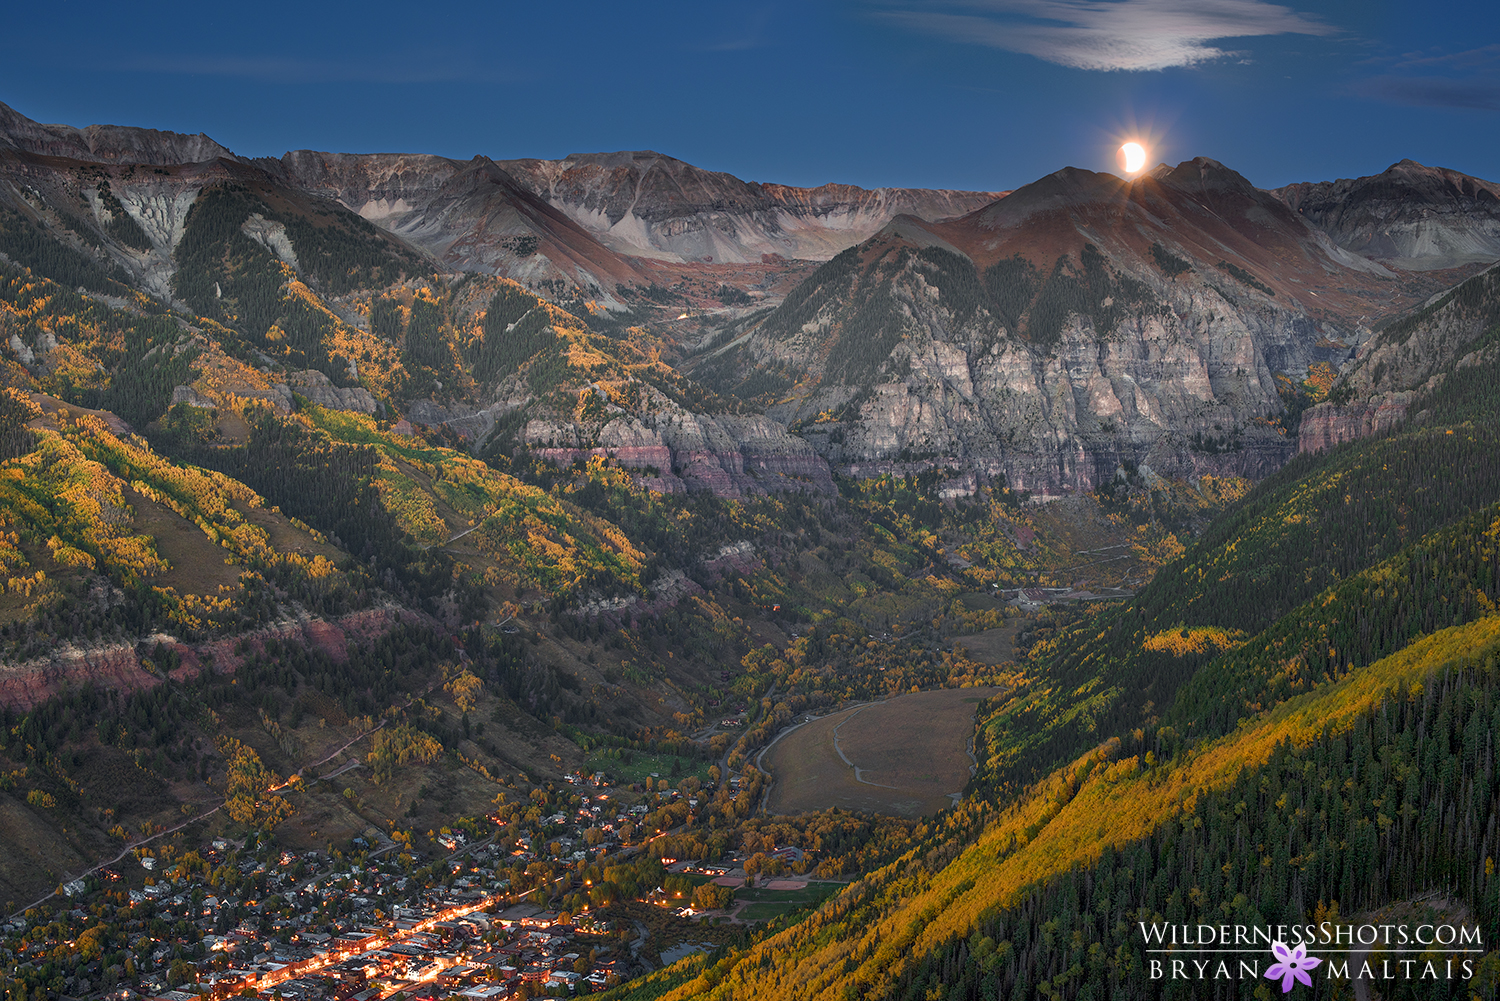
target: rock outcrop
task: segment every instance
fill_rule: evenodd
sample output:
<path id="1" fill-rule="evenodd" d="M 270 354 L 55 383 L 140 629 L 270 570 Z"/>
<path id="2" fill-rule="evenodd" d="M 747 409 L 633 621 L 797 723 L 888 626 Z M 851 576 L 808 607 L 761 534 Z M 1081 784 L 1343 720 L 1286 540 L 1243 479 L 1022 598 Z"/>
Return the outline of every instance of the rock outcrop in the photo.
<path id="1" fill-rule="evenodd" d="M 24 711 L 45 702 L 63 688 L 90 685 L 103 689 L 125 692 L 152 688 L 162 683 L 163 678 L 144 670 L 133 646 L 116 645 L 98 648 L 62 647 L 46 658 L 18 664 L 0 664 L 0 703 L 17 710 Z"/>
<path id="2" fill-rule="evenodd" d="M 202 409 L 214 410 L 218 407 L 214 401 L 204 396 L 192 387 L 184 384 L 174 387 L 171 399 L 172 405 L 183 404 Z"/>
<path id="3" fill-rule="evenodd" d="M 314 370 L 305 370 L 289 374 L 287 384 L 272 389 L 285 388 L 317 405 L 328 409 L 345 410 L 368 414 L 375 414 L 381 407 L 368 390 L 361 387 L 336 387 L 325 373 Z"/>
<path id="4" fill-rule="evenodd" d="M 390 608 L 378 608 L 352 613 L 330 621 L 311 617 L 279 622 L 245 634 L 200 645 L 189 644 L 162 634 L 146 637 L 136 646 L 118 643 L 93 647 L 65 645 L 42 657 L 19 663 L 0 662 L 0 704 L 22 712 L 46 701 L 63 689 L 89 685 L 124 692 L 154 688 L 168 679 L 180 682 L 196 677 L 203 669 L 231 675 L 245 658 L 264 651 L 266 643 L 272 639 L 326 652 L 338 663 L 347 659 L 349 644 L 374 639 L 389 630 L 398 620 L 415 618 L 410 613 Z M 143 663 L 160 646 L 177 655 L 179 666 L 165 675 Z"/>

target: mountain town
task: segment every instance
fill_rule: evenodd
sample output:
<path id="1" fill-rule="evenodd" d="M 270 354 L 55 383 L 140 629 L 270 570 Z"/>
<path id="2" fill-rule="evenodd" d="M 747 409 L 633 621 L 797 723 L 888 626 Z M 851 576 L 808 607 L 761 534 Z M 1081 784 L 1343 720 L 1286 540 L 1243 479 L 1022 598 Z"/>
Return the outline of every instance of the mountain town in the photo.
<path id="1" fill-rule="evenodd" d="M 532 158 L 316 151 L 246 156 L 202 133 L 45 124 L 0 104 L 0 947 L 8 999 L 474 1001 L 594 994 L 615 1000 L 1261 998 L 1275 981 L 1320 997 L 1495 998 L 1500 990 L 1500 781 L 1493 766 L 1500 711 L 1500 183 L 1404 158 L 1373 174 L 1264 187 L 1208 155 L 1113 173 L 1069 166 L 1003 190 L 756 183 L 647 150 Z M 1299 929 L 1212 961 L 1148 928 Z M 1465 929 L 1406 958 L 1391 943 L 1325 941 L 1322 926 Z"/>

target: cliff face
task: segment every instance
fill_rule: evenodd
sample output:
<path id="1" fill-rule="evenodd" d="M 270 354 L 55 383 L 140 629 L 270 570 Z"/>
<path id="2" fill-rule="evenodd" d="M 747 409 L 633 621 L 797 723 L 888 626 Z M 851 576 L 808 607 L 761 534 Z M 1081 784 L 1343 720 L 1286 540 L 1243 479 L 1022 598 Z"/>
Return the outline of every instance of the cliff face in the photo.
<path id="1" fill-rule="evenodd" d="M 14 709 L 25 711 L 48 700 L 65 686 L 78 687 L 86 685 L 125 692 L 152 688 L 162 683 L 162 678 L 144 670 L 134 649 L 126 645 L 99 649 L 62 648 L 45 660 L 13 665 L 0 665 L 0 702 Z"/>
<path id="2" fill-rule="evenodd" d="M 1291 184 L 1272 193 L 1327 234 L 1342 248 L 1366 257 L 1379 259 L 1409 271 L 1449 268 L 1468 263 L 1490 263 L 1500 258 L 1500 184 L 1475 178 L 1448 169 L 1429 167 L 1404 159 L 1378 175 L 1352 179 Z"/>
<path id="3" fill-rule="evenodd" d="M 541 420 L 529 422 L 523 433 L 539 454 L 562 465 L 577 458 L 599 455 L 619 460 L 621 465 L 639 472 L 641 485 L 666 494 L 703 490 L 728 498 L 791 489 L 806 489 L 828 494 L 835 492 L 829 465 L 805 439 L 789 434 L 782 424 L 761 415 L 700 415 L 683 412 L 674 415 L 624 418 L 611 421 L 591 436 L 586 429 Z"/>
<path id="4" fill-rule="evenodd" d="M 561 466 L 596 455 L 615 460 L 635 473 L 640 485 L 666 494 L 705 490 L 730 498 L 789 489 L 833 493 L 835 489 L 829 464 L 805 438 L 789 433 L 784 424 L 760 414 L 694 413 L 652 389 L 642 389 L 640 403 L 628 411 L 610 402 L 601 418 L 583 421 L 555 416 L 533 416 L 526 420 L 516 437 L 535 454 Z M 531 399 L 517 386 L 517 394 L 503 394 L 501 401 L 484 408 L 461 404 L 442 406 L 427 401 L 413 407 L 411 417 L 420 424 L 445 424 L 470 440 L 484 441 L 501 419 L 523 408 Z"/>
<path id="5" fill-rule="evenodd" d="M 1004 478 L 1013 486 L 1047 494 L 1095 488 L 1124 464 L 1145 464 L 1161 475 L 1191 476 L 1209 472 L 1260 477 L 1279 467 L 1298 445 L 1280 426 L 1285 392 L 1299 386 L 1315 362 L 1342 367 L 1370 332 L 1353 318 L 1395 295 L 1400 306 L 1417 300 L 1418 291 L 1385 267 L 1344 251 L 1275 198 L 1214 161 L 1196 159 L 1127 184 L 1111 176 L 1069 169 L 1052 175 L 964 218 L 935 224 L 905 217 L 819 270 L 752 334 L 698 363 L 695 373 L 724 389 L 778 376 L 795 385 L 766 396 L 768 413 L 791 424 L 835 464 L 860 472 L 927 464 Z"/>
<path id="6" fill-rule="evenodd" d="M 185 681 L 205 670 L 231 675 L 247 655 L 264 652 L 266 642 L 272 639 L 326 652 L 337 661 L 346 660 L 350 643 L 367 641 L 387 632 L 399 617 L 411 614 L 387 609 L 374 609 L 347 615 L 331 621 L 311 618 L 278 624 L 237 637 L 199 645 L 185 644 L 165 635 L 154 636 L 138 647 L 119 645 L 100 647 L 63 646 L 44 657 L 22 663 L 0 663 L 0 704 L 22 712 L 45 702 L 66 687 L 75 689 L 85 685 L 124 692 L 154 688 L 166 680 Z M 178 655 L 181 665 L 165 676 L 144 666 L 142 650 L 154 651 L 158 644 Z"/>
<path id="7" fill-rule="evenodd" d="M 1329 394 L 1333 402 L 1323 403 L 1303 414 L 1299 437 L 1299 452 L 1309 452 L 1330 448 L 1338 443 L 1382 431 L 1394 426 L 1414 407 L 1420 407 L 1424 398 L 1439 388 L 1448 374 L 1469 366 L 1493 361 L 1500 327 L 1500 264 L 1467 280 L 1445 294 L 1432 297 L 1423 307 L 1384 328 L 1364 345 L 1357 359 L 1347 367 Z"/>
<path id="8" fill-rule="evenodd" d="M 1355 404 L 1342 406 L 1326 402 L 1318 404 L 1304 413 L 1299 426 L 1298 452 L 1314 452 L 1328 450 L 1342 443 L 1385 431 L 1397 425 L 1406 416 L 1413 394 L 1406 392 L 1385 395 Z"/>
<path id="9" fill-rule="evenodd" d="M 863 472 L 920 460 L 1005 478 L 1014 487 L 1047 494 L 1092 489 L 1113 477 L 1121 463 L 1148 464 L 1161 475 L 1192 476 L 1208 472 L 1259 477 L 1277 469 L 1291 451 L 1272 420 L 1282 409 L 1274 372 L 1309 361 L 1314 342 L 1306 319 L 1267 307 L 1241 312 L 1211 290 L 1158 289 L 1163 298 L 1120 320 L 1103 336 L 1088 317 L 1069 316 L 1050 343 L 1040 347 L 942 301 L 943 267 L 957 261 L 907 252 L 889 288 L 889 316 L 899 319 L 901 332 L 882 373 L 864 387 L 822 385 L 807 399 L 772 405 L 770 413 L 803 423 L 803 434 L 838 461 Z M 815 421 L 823 410 L 844 414 L 842 421 Z"/>

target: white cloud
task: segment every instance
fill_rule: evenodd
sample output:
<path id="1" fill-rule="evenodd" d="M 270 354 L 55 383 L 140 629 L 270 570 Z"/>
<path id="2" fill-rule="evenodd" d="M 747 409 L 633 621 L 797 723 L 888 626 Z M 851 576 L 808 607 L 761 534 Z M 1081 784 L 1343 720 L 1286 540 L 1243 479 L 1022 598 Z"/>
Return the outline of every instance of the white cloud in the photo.
<path id="1" fill-rule="evenodd" d="M 1028 54 L 1060 65 L 1087 70 L 1157 70 L 1198 64 L 1238 54 L 1209 44 L 1218 40 L 1282 34 L 1329 35 L 1337 29 L 1314 18 L 1263 0 L 992 0 L 881 11 L 877 16 L 905 27 L 957 41 Z"/>

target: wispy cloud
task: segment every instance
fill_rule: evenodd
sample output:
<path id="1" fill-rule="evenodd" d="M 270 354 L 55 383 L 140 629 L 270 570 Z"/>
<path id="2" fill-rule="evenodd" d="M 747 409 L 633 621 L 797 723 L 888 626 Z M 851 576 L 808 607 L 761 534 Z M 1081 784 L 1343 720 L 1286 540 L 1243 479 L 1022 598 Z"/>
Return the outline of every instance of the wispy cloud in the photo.
<path id="1" fill-rule="evenodd" d="M 1026 54 L 1064 66 L 1095 71 L 1146 71 L 1191 66 L 1241 54 L 1212 45 L 1219 40 L 1285 34 L 1330 35 L 1338 29 L 1312 17 L 1263 0 L 979 0 L 968 3 L 931 3 L 877 11 L 876 16 L 902 27 L 957 41 Z"/>
<path id="2" fill-rule="evenodd" d="M 120 71 L 174 75 L 240 78 L 273 83 L 326 83 L 330 82 L 391 83 L 498 82 L 515 78 L 514 74 L 478 59 L 450 52 L 434 53 L 373 54 L 354 60 L 337 58 L 242 54 L 196 55 L 177 53 L 137 56 L 113 62 L 113 68 Z"/>
<path id="3" fill-rule="evenodd" d="M 1351 87 L 1352 92 L 1360 96 L 1402 105 L 1492 111 L 1500 111 L 1500 43 L 1451 53 L 1433 52 L 1407 53 L 1393 60 L 1380 60 L 1390 68 L 1390 72 L 1359 81 Z"/>
<path id="4" fill-rule="evenodd" d="M 718 52 L 734 52 L 760 49 L 772 44 L 773 33 L 769 30 L 776 12 L 773 6 L 762 6 L 754 8 L 725 7 L 726 20 L 734 22 L 730 31 L 716 40 L 688 46 L 689 51 Z"/>
<path id="5" fill-rule="evenodd" d="M 1409 53 L 1395 63 L 1398 68 L 1411 68 L 1461 70 L 1472 70 L 1479 69 L 1493 71 L 1500 69 L 1500 44 L 1493 44 L 1454 53 Z"/>
<path id="6" fill-rule="evenodd" d="M 1364 80 L 1354 86 L 1353 91 L 1361 96 L 1403 105 L 1494 111 L 1500 111 L 1500 79 L 1481 79 L 1459 80 L 1428 77 L 1407 77 L 1387 75 Z"/>

